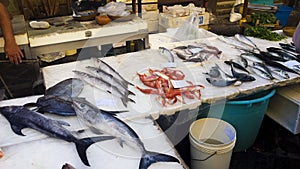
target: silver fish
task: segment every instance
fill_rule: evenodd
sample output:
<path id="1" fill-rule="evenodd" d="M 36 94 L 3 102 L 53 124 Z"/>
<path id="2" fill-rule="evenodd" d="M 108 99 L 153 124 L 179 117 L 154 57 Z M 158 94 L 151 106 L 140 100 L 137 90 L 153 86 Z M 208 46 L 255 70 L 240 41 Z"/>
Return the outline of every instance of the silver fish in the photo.
<path id="1" fill-rule="evenodd" d="M 285 71 L 280 69 L 274 69 L 270 71 L 272 71 L 272 72 L 285 79 L 289 79 L 290 78 L 289 74 Z"/>
<path id="2" fill-rule="evenodd" d="M 264 70 L 263 69 L 256 66 L 249 65 L 249 66 L 254 73 L 258 76 L 265 79 L 270 80 L 274 79 L 274 77 L 269 74 Z"/>
<path id="3" fill-rule="evenodd" d="M 260 50 L 255 43 L 245 36 L 240 34 L 235 34 L 234 38 L 246 45 L 247 45 L 256 50 L 260 51 Z"/>
<path id="4" fill-rule="evenodd" d="M 126 123 L 114 116 L 104 111 L 99 110 L 97 107 L 90 103 L 86 100 L 80 99 L 74 99 L 73 104 L 76 112 L 79 118 L 88 126 L 92 128 L 92 131 L 97 132 L 105 133 L 115 137 L 118 139 L 120 145 L 123 146 L 123 142 L 124 143 L 135 150 L 141 153 L 141 158 L 139 166 L 140 169 L 145 169 L 149 167 L 152 163 L 161 162 L 179 162 L 178 159 L 169 155 L 161 154 L 155 152 L 151 152 L 146 150 L 143 143 L 133 129 L 129 127 Z"/>
<path id="5" fill-rule="evenodd" d="M 237 79 L 231 80 L 222 79 L 216 78 L 206 78 L 207 81 L 214 86 L 221 87 L 229 86 L 232 85 L 237 82 Z"/>
<path id="6" fill-rule="evenodd" d="M 123 93 L 125 93 L 125 95 L 135 95 L 135 94 L 128 90 L 128 85 L 127 85 L 121 81 L 105 71 L 99 68 L 90 66 L 85 67 L 98 77 L 104 79 L 109 83 L 114 85 Z"/>
<path id="7" fill-rule="evenodd" d="M 128 85 L 130 85 L 134 86 L 133 84 L 126 80 L 113 68 L 108 64 L 102 60 L 101 59 L 97 59 L 97 62 L 100 69 L 105 70 L 106 70 L 106 72 L 110 74 L 124 83 Z"/>
<path id="8" fill-rule="evenodd" d="M 174 62 L 174 56 L 172 52 L 168 49 L 164 47 L 159 47 L 160 54 L 167 57 L 169 62 Z"/>
<path id="9" fill-rule="evenodd" d="M 0 113 L 11 123 L 11 128 L 15 134 L 22 136 L 26 136 L 22 132 L 22 128 L 30 128 L 38 131 L 51 137 L 75 143 L 78 154 L 82 161 L 85 165 L 90 166 L 86 155 L 86 151 L 89 146 L 96 142 L 113 139 L 116 137 L 110 136 L 102 136 L 87 138 L 79 139 L 72 135 L 70 131 L 64 128 L 63 125 L 68 126 L 70 125 L 63 121 L 53 120 L 43 115 L 33 111 L 29 110 L 22 106 L 8 106 L 4 107 L 0 107 Z"/>
<path id="10" fill-rule="evenodd" d="M 122 93 L 117 87 L 112 84 L 109 83 L 105 80 L 99 77 L 94 76 L 87 73 L 75 70 L 73 70 L 74 73 L 79 76 L 83 78 L 84 82 L 85 81 L 92 86 L 93 86 L 99 89 L 107 92 L 115 96 L 120 98 L 124 106 L 127 107 L 127 102 L 129 101 L 134 102 L 132 99 L 128 98 L 128 94 L 126 93 Z"/>

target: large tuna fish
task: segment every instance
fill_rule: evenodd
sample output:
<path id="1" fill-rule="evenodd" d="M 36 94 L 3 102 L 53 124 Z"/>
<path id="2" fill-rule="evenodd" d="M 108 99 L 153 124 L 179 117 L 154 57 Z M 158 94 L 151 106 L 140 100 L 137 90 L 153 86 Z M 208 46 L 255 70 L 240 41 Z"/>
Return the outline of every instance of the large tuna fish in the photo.
<path id="1" fill-rule="evenodd" d="M 79 139 L 72 135 L 70 131 L 64 128 L 63 125 L 70 125 L 63 121 L 53 120 L 46 117 L 41 114 L 37 113 L 26 108 L 22 106 L 7 106 L 3 107 L 0 107 L 0 113 L 8 120 L 11 125 L 13 132 L 19 135 L 24 136 L 21 130 L 24 128 L 30 128 L 34 129 L 51 137 L 61 139 L 66 141 L 75 143 L 78 154 L 82 161 L 85 165 L 90 166 L 86 155 L 86 151 L 89 146 L 96 142 L 112 139 L 115 137 L 111 136 L 103 136 L 87 138 Z"/>
<path id="2" fill-rule="evenodd" d="M 139 166 L 140 169 L 145 169 L 149 167 L 152 163 L 161 162 L 179 162 L 178 159 L 169 155 L 152 152 L 146 150 L 143 143 L 133 129 L 129 127 L 126 123 L 122 121 L 110 113 L 106 112 L 107 111 L 100 110 L 95 106 L 86 100 L 82 98 L 73 98 L 73 105 L 75 109 L 77 116 L 81 118 L 92 130 L 94 132 L 102 132 L 108 134 L 117 138 L 121 146 L 124 143 L 133 148 L 141 153 L 141 158 Z"/>

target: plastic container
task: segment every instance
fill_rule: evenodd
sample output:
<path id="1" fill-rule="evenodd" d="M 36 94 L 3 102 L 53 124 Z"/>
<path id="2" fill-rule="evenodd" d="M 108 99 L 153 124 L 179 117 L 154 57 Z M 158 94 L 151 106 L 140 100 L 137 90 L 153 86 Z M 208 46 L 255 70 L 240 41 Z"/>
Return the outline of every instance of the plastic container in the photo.
<path id="1" fill-rule="evenodd" d="M 281 26 L 285 26 L 289 17 L 290 14 L 293 8 L 288 6 L 278 6 L 278 10 L 275 14 L 276 18 L 278 19 Z"/>
<path id="2" fill-rule="evenodd" d="M 191 145 L 190 147 L 191 157 L 191 169 L 227 169 L 229 168 L 232 152 L 234 146 L 236 141 L 236 132 L 233 126 L 226 122 L 222 120 L 214 118 L 205 118 L 194 121 L 191 125 L 189 132 L 189 137 Z"/>
<path id="3" fill-rule="evenodd" d="M 198 118 L 203 118 L 208 117 L 219 118 L 228 122 L 233 125 L 237 132 L 237 141 L 235 147 L 233 151 L 236 152 L 243 151 L 247 149 L 252 146 L 256 138 L 258 133 L 264 116 L 266 112 L 270 97 L 272 97 L 275 93 L 275 89 L 261 92 L 236 100 L 232 101 L 227 101 L 224 106 L 224 103 L 216 103 L 212 105 L 204 105 L 204 107 L 200 108 Z"/>

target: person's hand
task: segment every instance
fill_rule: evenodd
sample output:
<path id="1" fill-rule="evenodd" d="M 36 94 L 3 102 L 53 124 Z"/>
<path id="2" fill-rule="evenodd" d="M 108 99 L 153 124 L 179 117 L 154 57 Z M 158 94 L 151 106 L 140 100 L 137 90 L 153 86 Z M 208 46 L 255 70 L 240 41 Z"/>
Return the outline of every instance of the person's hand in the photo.
<path id="1" fill-rule="evenodd" d="M 24 56 L 18 45 L 15 43 L 6 43 L 4 47 L 5 52 L 6 54 L 6 58 L 8 58 L 11 63 L 17 64 L 22 63 L 22 58 L 24 58 Z"/>

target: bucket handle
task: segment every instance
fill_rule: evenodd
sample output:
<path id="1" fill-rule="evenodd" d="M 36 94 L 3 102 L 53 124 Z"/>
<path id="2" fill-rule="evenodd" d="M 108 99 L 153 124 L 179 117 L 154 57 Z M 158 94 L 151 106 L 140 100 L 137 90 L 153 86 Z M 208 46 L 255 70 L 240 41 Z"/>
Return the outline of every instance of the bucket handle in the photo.
<path id="1" fill-rule="evenodd" d="M 191 160 L 198 161 L 206 161 L 207 160 L 216 154 L 217 154 L 217 151 L 215 151 L 215 152 L 204 159 L 193 159 Z"/>

